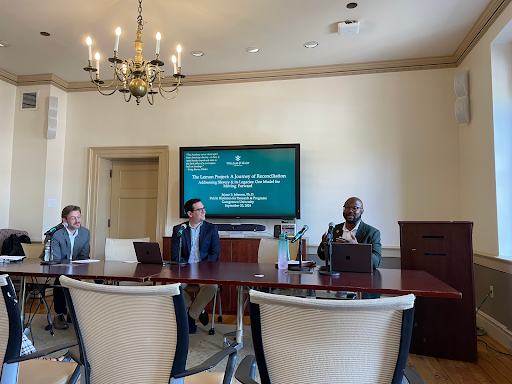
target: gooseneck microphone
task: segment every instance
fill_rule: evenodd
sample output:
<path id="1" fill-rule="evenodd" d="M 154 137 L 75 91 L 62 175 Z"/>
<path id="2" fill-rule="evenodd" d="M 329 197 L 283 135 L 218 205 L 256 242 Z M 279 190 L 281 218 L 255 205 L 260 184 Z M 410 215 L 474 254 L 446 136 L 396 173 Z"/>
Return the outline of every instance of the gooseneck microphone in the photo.
<path id="1" fill-rule="evenodd" d="M 293 243 L 300 239 L 304 234 L 308 229 L 309 231 L 309 227 L 308 225 L 304 225 L 302 229 L 297 233 L 291 241 L 291 243 Z"/>
<path id="2" fill-rule="evenodd" d="M 184 223 L 182 224 L 181 225 L 179 231 L 177 233 L 178 238 L 181 237 L 181 236 L 183 232 L 187 227 L 187 225 L 188 224 Z"/>
<path id="3" fill-rule="evenodd" d="M 46 236 L 52 234 L 58 230 L 68 227 L 68 223 L 66 222 L 62 222 L 52 228 L 43 234 Z"/>
<path id="4" fill-rule="evenodd" d="M 332 241 L 334 228 L 334 222 L 330 222 L 329 225 L 327 237 L 327 243 L 329 247 Z"/>
<path id="5" fill-rule="evenodd" d="M 186 223 L 182 223 L 180 227 L 176 234 L 176 236 L 179 240 L 178 253 L 178 260 L 174 261 L 170 261 L 169 264 L 174 265 L 184 266 L 188 265 L 188 263 L 184 261 L 182 261 L 182 242 L 183 240 L 182 235 L 184 230 L 188 227 Z"/>
<path id="6" fill-rule="evenodd" d="M 303 267 L 302 262 L 302 241 L 299 241 L 298 251 L 299 259 L 299 264 L 294 266 L 290 266 L 289 269 L 300 273 L 309 273 L 310 268 L 308 267 Z M 298 240 L 301 240 L 303 236 L 309 228 L 309 226 L 308 225 L 304 225 L 302 229 L 297 233 L 291 241 L 292 244 Z M 292 255 L 294 256 L 293 261 L 296 257 L 296 255 Z"/>

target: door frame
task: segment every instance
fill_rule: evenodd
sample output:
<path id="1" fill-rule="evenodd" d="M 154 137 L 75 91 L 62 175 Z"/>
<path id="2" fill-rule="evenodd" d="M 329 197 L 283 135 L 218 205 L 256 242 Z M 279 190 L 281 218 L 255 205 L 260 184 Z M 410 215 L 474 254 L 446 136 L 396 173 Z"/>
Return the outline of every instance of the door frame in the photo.
<path id="1" fill-rule="evenodd" d="M 105 159 L 113 161 L 127 159 L 149 159 L 154 158 L 158 160 L 158 186 L 157 209 L 156 238 L 161 247 L 165 232 L 165 225 L 167 216 L 168 182 L 169 174 L 168 170 L 169 164 L 169 153 L 168 146 L 127 146 L 125 147 L 88 147 L 88 154 L 87 181 L 87 194 L 86 199 L 84 224 L 90 231 L 91 236 L 90 243 L 95 245 L 97 218 L 100 159 Z M 94 257 L 94 249 L 91 248 L 91 257 Z"/>

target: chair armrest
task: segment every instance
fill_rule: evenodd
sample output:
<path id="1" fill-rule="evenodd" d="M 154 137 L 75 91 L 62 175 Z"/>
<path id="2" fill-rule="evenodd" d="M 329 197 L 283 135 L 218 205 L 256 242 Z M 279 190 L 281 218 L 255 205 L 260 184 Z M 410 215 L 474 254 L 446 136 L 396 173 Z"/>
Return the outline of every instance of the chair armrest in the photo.
<path id="1" fill-rule="evenodd" d="M 201 372 L 205 371 L 212 368 L 218 364 L 222 360 L 233 353 L 235 353 L 242 347 L 238 344 L 236 345 L 230 346 L 218 352 L 209 358 L 201 364 L 184 371 L 175 375 L 174 378 L 180 378 L 195 374 Z"/>
<path id="2" fill-rule="evenodd" d="M 76 341 L 75 343 L 71 344 L 64 344 L 54 347 L 50 348 L 34 353 L 25 355 L 6 361 L 7 364 L 13 363 L 20 362 L 36 358 L 42 357 L 60 350 L 70 348 L 77 345 Z"/>
<path id="3" fill-rule="evenodd" d="M 235 373 L 235 378 L 239 381 L 244 384 L 258 384 L 254 379 L 255 375 L 256 361 L 254 355 L 247 355 L 242 361 L 239 365 Z"/>

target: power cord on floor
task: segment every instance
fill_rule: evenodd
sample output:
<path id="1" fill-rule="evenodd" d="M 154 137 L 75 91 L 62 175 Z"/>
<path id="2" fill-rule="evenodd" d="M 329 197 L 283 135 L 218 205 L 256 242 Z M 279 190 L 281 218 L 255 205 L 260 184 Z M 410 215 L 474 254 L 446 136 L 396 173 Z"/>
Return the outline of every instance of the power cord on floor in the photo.
<path id="1" fill-rule="evenodd" d="M 488 348 L 494 351 L 507 356 L 512 356 L 512 354 L 507 353 L 500 351 L 496 348 L 492 347 L 483 340 L 477 340 L 477 341 L 482 343 Z M 477 326 L 477 337 L 481 337 L 487 335 L 487 333 L 483 327 L 481 327 Z M 477 309 L 475 315 L 477 314 L 482 306 L 486 300 L 491 294 L 493 290 L 490 290 L 486 297 L 485 297 L 480 305 Z"/>
<path id="2" fill-rule="evenodd" d="M 487 333 L 483 327 L 476 326 L 477 332 L 477 336 L 483 336 L 487 335 Z M 481 307 L 489 296 L 491 295 L 492 291 L 493 290 L 490 290 L 486 297 L 483 300 L 480 305 L 477 309 L 475 315 L 478 313 Z"/>
<path id="3" fill-rule="evenodd" d="M 512 354 L 507 353 L 500 351 L 486 343 L 484 340 L 478 340 L 478 342 L 480 342 L 486 345 L 486 347 L 494 351 L 507 356 L 512 356 Z"/>

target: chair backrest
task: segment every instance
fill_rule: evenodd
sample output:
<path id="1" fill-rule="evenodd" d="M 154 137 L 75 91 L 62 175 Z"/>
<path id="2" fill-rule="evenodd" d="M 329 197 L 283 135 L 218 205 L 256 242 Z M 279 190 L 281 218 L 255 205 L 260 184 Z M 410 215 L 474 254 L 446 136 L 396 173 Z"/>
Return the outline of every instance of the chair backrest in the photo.
<path id="1" fill-rule="evenodd" d="M 251 326 L 256 358 L 262 383 L 302 383 L 325 382 L 345 384 L 371 383 L 376 384 L 401 383 L 407 360 L 412 330 L 415 296 L 411 294 L 399 297 L 365 300 L 313 300 L 295 297 L 269 294 L 250 290 L 250 303 Z M 284 319 L 300 319 L 295 327 L 290 327 L 289 322 Z M 306 330 L 299 323 L 312 325 L 316 331 Z"/>
<path id="2" fill-rule="evenodd" d="M 7 375 L 12 379 L 17 377 L 18 367 L 17 363 L 5 365 L 4 361 L 15 358 L 20 356 L 22 334 L 18 303 L 16 297 L 13 285 L 8 275 L 0 275 L 0 286 L 3 298 L 0 302 L 0 355 L 2 366 L 0 366 L 0 377 L 2 381 L 9 382 L 6 377 Z"/>
<path id="3" fill-rule="evenodd" d="M 279 239 L 271 238 L 262 238 L 260 240 L 258 252 L 258 263 L 276 263 L 278 260 L 278 247 Z M 299 240 L 292 244 L 289 240 L 289 243 L 290 260 L 296 260 L 299 242 Z"/>
<path id="4" fill-rule="evenodd" d="M 24 252 L 26 257 L 29 258 L 39 258 L 39 257 L 44 250 L 44 245 L 42 244 L 35 244 L 21 243 Z"/>
<path id="5" fill-rule="evenodd" d="M 137 260 L 133 244 L 133 242 L 149 242 L 151 238 L 147 237 L 146 238 L 124 239 L 106 238 L 105 249 L 105 260 L 124 261 L 137 261 Z"/>
<path id="6" fill-rule="evenodd" d="M 171 376 L 184 370 L 188 351 L 188 321 L 184 298 L 180 284 L 175 284 L 156 286 L 112 286 L 81 282 L 61 275 L 60 282 L 64 290 L 77 335 L 81 356 L 84 363 L 86 383 L 108 383 L 137 384 L 141 383 L 168 384 Z"/>

